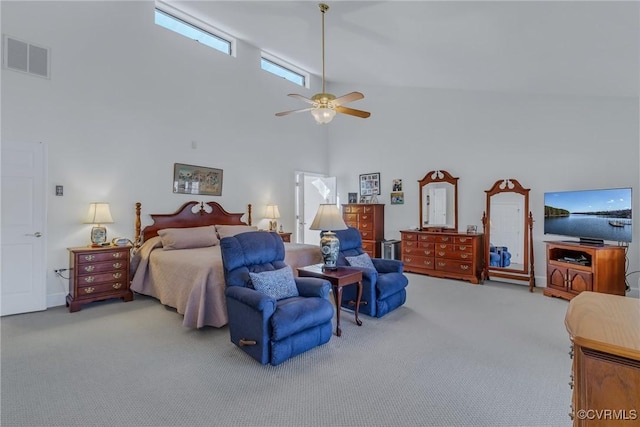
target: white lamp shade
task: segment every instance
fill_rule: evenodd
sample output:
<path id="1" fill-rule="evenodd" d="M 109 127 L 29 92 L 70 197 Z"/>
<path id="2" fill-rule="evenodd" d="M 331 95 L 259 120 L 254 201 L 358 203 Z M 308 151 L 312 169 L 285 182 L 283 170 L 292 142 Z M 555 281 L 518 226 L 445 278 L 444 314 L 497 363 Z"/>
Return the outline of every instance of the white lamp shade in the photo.
<path id="1" fill-rule="evenodd" d="M 114 223 L 110 211 L 109 203 L 98 202 L 90 203 L 88 213 L 84 223 L 97 224 Z"/>
<path id="2" fill-rule="evenodd" d="M 265 218 L 274 219 L 280 218 L 280 215 L 279 210 L 277 205 L 267 205 L 265 216 Z"/>
<path id="3" fill-rule="evenodd" d="M 332 120 L 336 114 L 335 110 L 326 106 L 320 106 L 313 109 L 312 108 L 311 113 L 315 119 L 318 124 L 326 124 L 332 121 Z"/>
<path id="4" fill-rule="evenodd" d="M 343 220 L 341 215 L 337 206 L 333 204 L 321 204 L 313 221 L 310 227 L 310 230 L 321 230 L 328 231 L 343 230 L 348 228 Z"/>

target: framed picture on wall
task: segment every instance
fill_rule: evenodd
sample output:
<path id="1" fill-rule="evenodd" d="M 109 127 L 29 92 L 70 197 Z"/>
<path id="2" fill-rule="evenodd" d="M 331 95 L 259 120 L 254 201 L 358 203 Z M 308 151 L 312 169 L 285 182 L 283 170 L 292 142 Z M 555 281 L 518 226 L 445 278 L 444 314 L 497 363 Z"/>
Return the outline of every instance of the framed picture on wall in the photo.
<path id="1" fill-rule="evenodd" d="M 222 183 L 223 173 L 222 169 L 217 169 L 199 166 L 175 163 L 174 166 L 173 193 L 220 196 L 222 191 Z"/>
<path id="2" fill-rule="evenodd" d="M 360 182 L 360 196 L 372 196 L 380 194 L 380 173 L 370 173 L 368 174 L 361 174 L 359 182 Z"/>

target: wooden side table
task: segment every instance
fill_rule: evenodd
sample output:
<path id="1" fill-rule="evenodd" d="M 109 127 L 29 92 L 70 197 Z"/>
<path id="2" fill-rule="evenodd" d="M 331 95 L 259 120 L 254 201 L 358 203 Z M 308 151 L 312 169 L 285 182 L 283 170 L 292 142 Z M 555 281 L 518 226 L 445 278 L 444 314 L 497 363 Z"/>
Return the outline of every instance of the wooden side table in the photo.
<path id="1" fill-rule="evenodd" d="M 291 242 L 291 237 L 292 233 L 290 232 L 278 232 L 278 235 L 282 238 L 283 242 Z"/>
<path id="2" fill-rule="evenodd" d="M 80 311 L 82 305 L 92 302 L 112 298 L 121 298 L 124 302 L 133 300 L 133 294 L 129 287 L 130 283 L 129 268 L 131 246 L 118 246 L 92 247 L 83 247 L 69 248 L 70 263 L 69 293 L 65 299 L 70 312 Z"/>
<path id="3" fill-rule="evenodd" d="M 340 318 L 342 295 L 342 287 L 350 285 L 356 285 L 358 289 L 355 307 L 355 320 L 357 325 L 361 326 L 362 322 L 359 318 L 359 309 L 362 293 L 362 271 L 354 268 L 346 267 L 339 267 L 335 270 L 323 270 L 323 263 L 297 268 L 299 277 L 312 277 L 324 279 L 331 283 L 332 288 L 336 305 L 336 315 L 337 319 L 336 326 L 336 336 L 341 337 Z"/>

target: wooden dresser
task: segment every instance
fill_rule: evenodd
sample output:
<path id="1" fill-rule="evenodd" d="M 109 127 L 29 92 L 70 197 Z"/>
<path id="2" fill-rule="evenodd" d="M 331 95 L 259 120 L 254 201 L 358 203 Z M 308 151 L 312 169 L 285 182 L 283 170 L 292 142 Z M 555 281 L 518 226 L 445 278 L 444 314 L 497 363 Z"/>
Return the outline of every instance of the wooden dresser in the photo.
<path id="1" fill-rule="evenodd" d="M 83 304 L 111 298 L 121 298 L 125 301 L 133 301 L 133 294 L 130 288 L 130 282 L 129 271 L 131 246 L 107 246 L 105 247 L 85 247 L 69 248 L 70 264 L 69 293 L 66 302 L 70 312 L 75 312 L 80 310 Z"/>
<path id="2" fill-rule="evenodd" d="M 481 283 L 484 258 L 484 251 L 483 234 L 472 234 L 453 232 L 443 232 L 406 230 L 400 231 L 402 238 L 402 259 L 405 271 L 444 278 L 467 280 L 475 284 Z"/>
<path id="3" fill-rule="evenodd" d="M 573 359 L 572 371 L 569 384 L 573 388 L 572 405 L 569 415 L 573 420 L 573 426 L 618 426 L 623 427 L 640 426 L 640 300 L 635 298 L 585 291 L 576 296 L 570 301 L 565 319 L 565 324 L 572 343 L 570 354 Z"/>
<path id="4" fill-rule="evenodd" d="M 382 250 L 381 245 L 384 240 L 384 204 L 344 204 L 342 212 L 343 219 L 348 226 L 356 228 L 360 231 L 362 238 L 362 249 L 366 252 L 373 258 L 380 258 L 382 254 Z"/>

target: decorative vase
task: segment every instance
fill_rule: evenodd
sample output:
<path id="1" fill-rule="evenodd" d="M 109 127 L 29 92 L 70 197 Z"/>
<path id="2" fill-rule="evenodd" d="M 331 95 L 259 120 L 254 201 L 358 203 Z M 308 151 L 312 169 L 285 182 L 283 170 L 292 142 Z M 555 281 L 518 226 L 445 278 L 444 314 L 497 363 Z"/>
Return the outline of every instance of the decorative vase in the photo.
<path id="1" fill-rule="evenodd" d="M 323 256 L 324 264 L 323 269 L 328 270 L 333 270 L 337 269 L 337 262 L 339 251 L 339 240 L 336 236 L 334 232 L 326 231 L 323 235 L 320 242 L 322 255 Z"/>

